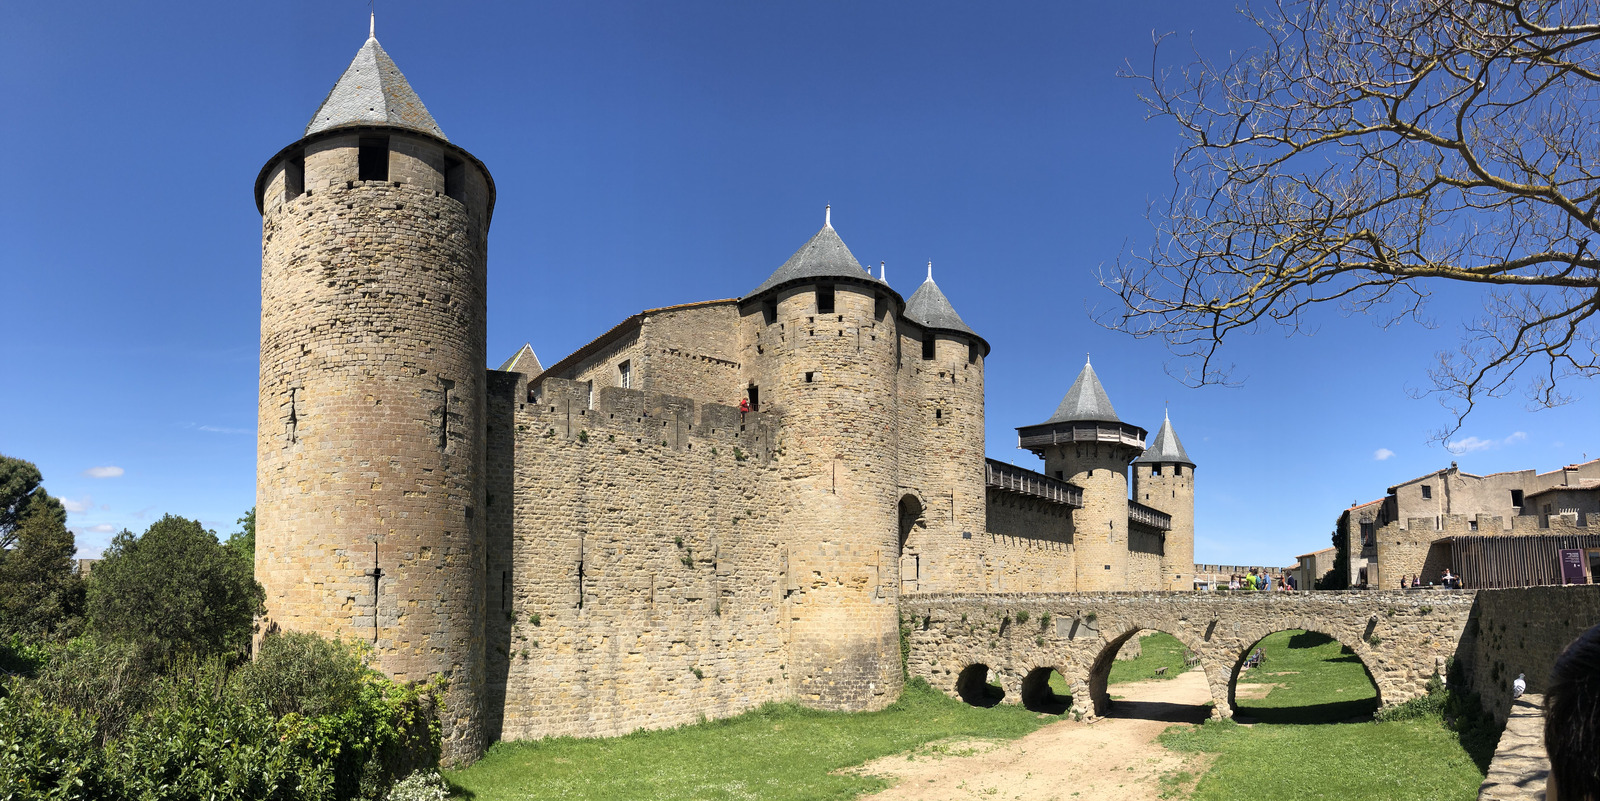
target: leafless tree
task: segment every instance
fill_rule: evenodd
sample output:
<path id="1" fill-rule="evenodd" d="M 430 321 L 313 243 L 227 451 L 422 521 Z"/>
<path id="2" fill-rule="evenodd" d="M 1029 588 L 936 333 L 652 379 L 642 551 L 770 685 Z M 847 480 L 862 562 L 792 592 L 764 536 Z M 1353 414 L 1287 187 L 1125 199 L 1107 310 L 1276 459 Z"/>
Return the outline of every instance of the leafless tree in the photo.
<path id="1" fill-rule="evenodd" d="M 1439 437 L 1452 435 L 1476 403 L 1522 386 L 1535 405 L 1554 406 L 1569 401 L 1571 381 L 1600 374 L 1600 239 L 1591 247 L 1600 200 L 1600 14 L 1595 2 L 1492 0 L 1281 0 L 1274 6 L 1240 10 L 1260 32 L 1260 45 L 1219 62 L 1196 55 L 1185 66 L 1161 69 L 1164 37 L 1158 37 L 1149 72 L 1126 71 L 1148 85 L 1141 93 L 1153 116 L 1177 123 L 1184 139 L 1175 161 L 1176 190 L 1164 208 L 1152 208 L 1155 243 L 1100 276 L 1126 306 L 1100 321 L 1138 336 L 1164 338 L 1190 384 L 1228 382 L 1231 367 L 1219 358 L 1218 347 L 1228 335 L 1276 324 L 1298 333 L 1309 329 L 1312 308 L 1326 304 L 1391 325 L 1409 319 L 1429 323 L 1423 307 L 1440 280 L 1482 285 L 1482 314 L 1468 315 L 1458 350 L 1440 354 L 1428 377 L 1455 420 Z"/>

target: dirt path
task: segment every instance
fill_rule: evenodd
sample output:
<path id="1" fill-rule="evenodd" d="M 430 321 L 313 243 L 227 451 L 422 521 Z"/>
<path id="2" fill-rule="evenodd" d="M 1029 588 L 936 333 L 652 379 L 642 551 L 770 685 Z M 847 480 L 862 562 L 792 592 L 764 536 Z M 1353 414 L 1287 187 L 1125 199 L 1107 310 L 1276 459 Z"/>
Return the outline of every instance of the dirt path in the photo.
<path id="1" fill-rule="evenodd" d="M 1197 778 L 1207 766 L 1200 756 L 1172 754 L 1153 739 L 1174 722 L 1198 722 L 1206 713 L 1197 706 L 1211 700 L 1203 672 L 1194 669 L 1173 680 L 1114 685 L 1112 693 L 1120 697 L 1112 716 L 1090 725 L 1065 720 L 1043 728 L 1018 740 L 1000 743 L 984 741 L 945 741 L 932 743 L 916 751 L 875 760 L 864 765 L 861 771 L 900 779 L 896 786 L 867 798 L 877 801 L 943 801 L 951 799 L 1015 799 L 1019 801 L 1157 801 L 1163 790 L 1162 777 L 1187 770 Z"/>

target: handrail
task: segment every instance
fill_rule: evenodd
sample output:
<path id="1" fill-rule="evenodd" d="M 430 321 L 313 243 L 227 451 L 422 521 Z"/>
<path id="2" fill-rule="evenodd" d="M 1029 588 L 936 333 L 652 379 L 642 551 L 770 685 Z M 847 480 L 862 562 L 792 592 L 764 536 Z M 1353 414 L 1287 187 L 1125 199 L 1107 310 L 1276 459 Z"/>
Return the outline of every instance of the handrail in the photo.
<path id="1" fill-rule="evenodd" d="M 986 487 L 1039 498 L 1050 502 L 1077 508 L 1083 507 L 1082 489 L 1074 485 L 1022 468 L 992 459 L 986 459 Z"/>

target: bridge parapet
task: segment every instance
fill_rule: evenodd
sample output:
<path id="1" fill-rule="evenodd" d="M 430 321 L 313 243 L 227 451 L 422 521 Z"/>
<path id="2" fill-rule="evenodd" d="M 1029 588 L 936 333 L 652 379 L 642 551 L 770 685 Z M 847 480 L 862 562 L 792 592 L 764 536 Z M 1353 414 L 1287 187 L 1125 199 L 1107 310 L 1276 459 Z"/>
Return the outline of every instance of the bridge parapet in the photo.
<path id="1" fill-rule="evenodd" d="M 1039 692 L 1041 671 L 1058 670 L 1073 688 L 1074 706 L 1088 715 L 1102 714 L 1110 703 L 1104 686 L 1117 649 L 1140 631 L 1161 631 L 1173 635 L 1197 655 L 1212 690 L 1214 718 L 1233 716 L 1233 690 L 1242 661 L 1260 639 L 1279 630 L 1302 629 L 1323 633 L 1351 648 L 1373 677 L 1382 707 L 1398 704 L 1424 693 L 1427 682 L 1456 651 L 1474 604 L 1475 591 L 1440 591 L 1425 593 L 1353 591 L 1335 592 L 1234 594 L 1181 592 L 1086 593 L 911 594 L 901 597 L 901 615 L 911 629 L 908 670 L 950 695 L 960 697 L 958 681 L 968 666 L 987 665 L 1006 692 L 1005 702 L 1029 702 L 1025 695 Z"/>

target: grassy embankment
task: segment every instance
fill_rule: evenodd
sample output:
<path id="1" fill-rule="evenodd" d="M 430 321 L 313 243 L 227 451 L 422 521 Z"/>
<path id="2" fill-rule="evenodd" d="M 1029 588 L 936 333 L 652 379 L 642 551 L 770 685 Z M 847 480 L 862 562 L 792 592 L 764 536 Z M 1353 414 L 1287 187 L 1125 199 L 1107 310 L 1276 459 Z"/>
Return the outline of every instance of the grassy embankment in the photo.
<path id="1" fill-rule="evenodd" d="M 919 681 L 907 687 L 899 701 L 880 712 L 850 714 L 807 710 L 793 704 L 771 704 L 735 718 L 608 739 L 561 738 L 495 745 L 484 759 L 463 770 L 445 773 L 464 797 L 485 801 L 532 798 L 597 799 L 779 799 L 783 800 L 848 799 L 889 785 L 884 779 L 833 772 L 949 737 L 1012 739 L 1028 733 L 1051 721 L 1013 704 L 980 709 L 948 698 Z"/>
<path id="2" fill-rule="evenodd" d="M 1210 722 L 1201 726 L 1174 726 L 1161 735 L 1161 742 L 1171 750 L 1214 754 L 1216 760 L 1192 791 L 1194 801 L 1255 801 L 1260 798 L 1337 799 L 1353 801 L 1401 801 L 1405 799 L 1474 800 L 1483 774 L 1455 736 L 1437 717 L 1391 722 L 1336 722 L 1371 713 L 1377 706 L 1376 691 L 1357 656 L 1323 635 L 1282 631 L 1261 642 L 1265 664 L 1241 675 L 1240 683 L 1276 684 L 1264 698 L 1238 701 L 1237 716 L 1262 722 L 1246 727 L 1229 722 Z"/>

